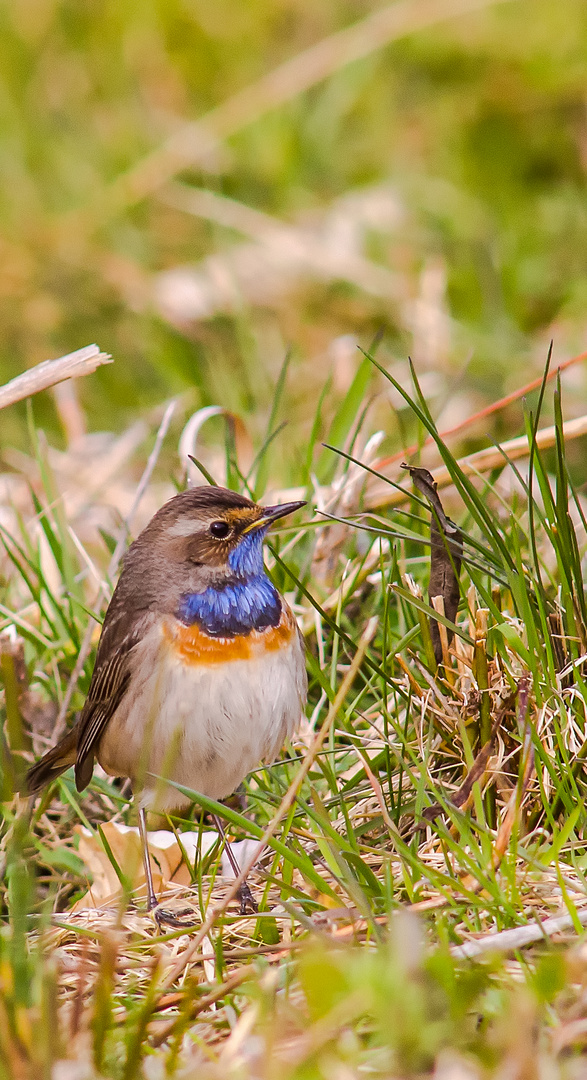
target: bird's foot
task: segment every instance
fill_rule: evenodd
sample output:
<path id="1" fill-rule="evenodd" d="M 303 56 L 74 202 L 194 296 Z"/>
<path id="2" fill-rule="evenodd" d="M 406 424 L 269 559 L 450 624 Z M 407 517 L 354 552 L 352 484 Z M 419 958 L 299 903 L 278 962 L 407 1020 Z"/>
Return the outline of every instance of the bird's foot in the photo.
<path id="1" fill-rule="evenodd" d="M 196 910 L 190 906 L 185 906 L 172 909 L 165 907 L 161 903 L 157 903 L 148 909 L 160 931 L 164 927 L 168 927 L 172 929 L 190 929 L 195 928 L 198 924 L 198 920 Z"/>
<path id="2" fill-rule="evenodd" d="M 245 880 L 239 887 L 236 896 L 240 903 L 240 915 L 255 914 L 258 912 L 258 906 L 252 894 L 248 884 Z"/>

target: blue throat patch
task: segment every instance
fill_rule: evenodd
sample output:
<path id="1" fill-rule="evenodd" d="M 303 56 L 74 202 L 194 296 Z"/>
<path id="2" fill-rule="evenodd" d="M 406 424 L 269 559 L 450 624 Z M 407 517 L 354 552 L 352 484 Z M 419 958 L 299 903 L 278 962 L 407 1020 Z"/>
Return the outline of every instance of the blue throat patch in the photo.
<path id="1" fill-rule="evenodd" d="M 278 625 L 282 608 L 279 594 L 265 573 L 263 562 L 263 542 L 265 529 L 246 534 L 229 556 L 228 561 L 232 577 L 220 588 L 210 587 L 200 593 L 185 594 L 181 599 L 177 617 L 186 625 L 198 624 L 208 635 L 220 637 L 232 637 Z"/>

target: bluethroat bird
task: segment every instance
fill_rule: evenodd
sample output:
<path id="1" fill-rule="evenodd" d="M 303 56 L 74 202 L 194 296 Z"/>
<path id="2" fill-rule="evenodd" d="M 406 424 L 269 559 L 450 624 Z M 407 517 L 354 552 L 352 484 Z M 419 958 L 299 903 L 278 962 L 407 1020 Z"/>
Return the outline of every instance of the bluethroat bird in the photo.
<path id="1" fill-rule="evenodd" d="M 158 921 L 178 926 L 175 916 L 157 907 L 148 849 L 145 811 L 170 812 L 185 808 L 190 802 L 168 780 L 219 801 L 229 796 L 261 761 L 272 761 L 298 724 L 306 701 L 307 687 L 303 640 L 291 610 L 266 574 L 263 561 L 263 541 L 271 524 L 305 505 L 301 502 L 263 507 L 234 492 L 217 487 L 195 487 L 173 497 L 156 514 L 125 555 L 123 568 L 105 617 L 87 698 L 76 724 L 27 774 L 27 791 L 32 796 L 74 764 L 76 787 L 81 792 L 91 780 L 95 760 L 112 776 L 130 778 L 137 798 L 149 905 Z M 256 908 L 246 882 L 240 909 Z M 240 871 L 230 848 L 226 848 L 236 875 Z"/>

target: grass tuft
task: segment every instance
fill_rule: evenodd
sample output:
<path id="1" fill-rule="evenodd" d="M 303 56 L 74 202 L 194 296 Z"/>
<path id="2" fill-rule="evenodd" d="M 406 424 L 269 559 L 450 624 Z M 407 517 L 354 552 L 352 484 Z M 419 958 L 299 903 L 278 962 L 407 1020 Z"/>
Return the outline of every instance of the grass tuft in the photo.
<path id="1" fill-rule="evenodd" d="M 539 414 L 526 418 L 529 452 L 527 472 L 506 462 L 487 475 L 468 476 L 439 434 L 415 377 L 413 397 L 377 361 L 363 360 L 396 385 L 453 480 L 440 499 L 425 469 L 410 467 L 420 493 L 405 489 L 410 511 L 362 506 L 370 473 L 398 488 L 406 472 L 361 467 L 366 366 L 331 428 L 342 440 L 319 477 L 323 514 L 276 532 L 268 555 L 271 574 L 293 603 L 307 642 L 310 683 L 308 718 L 279 762 L 258 768 L 246 782 L 246 805 L 221 805 L 200 795 L 190 815 L 170 820 L 169 836 L 189 865 L 181 882 L 160 862 L 171 903 L 189 897 L 201 919 L 196 929 L 159 935 L 144 909 L 144 893 L 118 826 L 134 823 L 128 790 L 97 774 L 82 801 L 66 775 L 28 812 L 13 794 L 11 766 L 45 747 L 67 694 L 70 716 L 83 701 L 99 630 L 91 606 L 108 598 L 103 578 L 117 540 L 91 553 L 73 540 L 42 437 L 34 435 L 40 480 L 31 502 L 32 518 L 20 514 L 3 534 L 7 583 L 3 605 L 13 642 L 2 654 L 5 692 L 0 957 L 0 1074 L 9 1078 L 50 1073 L 58 1059 L 87 1061 L 88 1075 L 126 1080 L 149 1075 L 153 1060 L 170 1076 L 196 1066 L 200 1075 L 328 1076 L 333 1068 L 385 1077 L 437 1075 L 444 1062 L 482 1076 L 528 1061 L 536 1068 L 556 1068 L 561 1054 L 581 1054 L 583 1038 L 576 1027 L 585 961 L 580 944 L 562 950 L 540 934 L 540 921 L 578 935 L 587 921 L 585 814 L 586 720 L 584 562 L 587 538 L 584 508 L 566 467 L 561 386 L 554 393 L 555 447 L 550 459 L 536 442 Z M 215 812 L 227 820 L 233 840 L 249 838 L 245 862 L 264 847 L 251 876 L 260 914 L 240 917 L 222 873 L 222 847 L 206 841 Z M 233 486 L 259 494 L 269 481 L 271 447 L 287 365 L 283 367 L 267 432 L 247 479 L 229 432 L 226 454 Z M 90 651 L 80 670 L 78 650 L 85 640 Z M 508 471 L 517 482 L 513 495 L 503 485 Z"/>

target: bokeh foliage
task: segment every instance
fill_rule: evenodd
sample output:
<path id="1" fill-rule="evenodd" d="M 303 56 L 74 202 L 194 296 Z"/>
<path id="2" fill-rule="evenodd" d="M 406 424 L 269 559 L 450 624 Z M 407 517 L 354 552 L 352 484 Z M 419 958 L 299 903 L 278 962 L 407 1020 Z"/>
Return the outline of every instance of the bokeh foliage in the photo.
<path id="1" fill-rule="evenodd" d="M 399 295 L 374 296 L 345 281 L 300 282 L 274 304 L 246 306 L 180 329 L 167 324 L 152 302 L 156 274 L 231 248 L 239 233 L 174 208 L 167 179 L 137 198 L 123 181 L 189 121 L 204 117 L 276 66 L 376 10 L 364 3 L 297 0 L 11 0 L 0 7 L 0 378 L 94 340 L 117 361 L 77 387 L 89 429 L 123 430 L 171 394 L 184 393 L 174 437 L 190 408 L 220 403 L 243 417 L 257 451 L 282 418 L 288 418 L 287 442 L 272 442 L 254 478 L 259 497 L 269 482 L 329 483 L 341 461 L 318 445 L 323 437 L 341 448 L 364 421 L 375 388 L 383 401 L 365 421 L 359 438 L 381 425 L 391 448 L 426 428 L 357 353 L 341 379 L 330 342 L 352 334 L 366 347 L 383 328 L 375 359 L 402 383 L 400 366 L 412 352 L 434 417 L 458 397 L 475 408 L 540 372 L 552 336 L 556 360 L 584 349 L 587 229 L 585 208 L 587 17 L 583 0 L 511 0 L 417 29 L 273 108 L 269 97 L 256 115 L 213 148 L 205 165 L 178 168 L 176 178 L 287 222 L 313 220 L 355 190 L 388 183 L 402 210 L 392 230 L 370 229 L 365 255 L 395 276 Z M 395 514 L 371 519 L 373 534 L 345 530 L 335 551 L 333 578 L 319 578 L 315 524 L 274 540 L 273 574 L 294 599 L 307 636 L 313 718 L 319 728 L 368 617 L 378 615 L 378 635 L 327 745 L 279 835 L 283 850 L 267 870 L 268 910 L 244 929 L 232 912 L 213 929 L 215 957 L 194 965 L 176 1000 L 163 996 L 162 971 L 177 943 L 158 939 L 139 909 L 126 912 L 122 938 L 94 926 L 66 940 L 51 907 L 67 916 L 89 883 L 76 828 L 109 823 L 114 811 L 133 821 L 123 792 L 98 777 L 82 804 L 67 777 L 36 808 L 30 834 L 2 790 L 0 960 L 0 1080 L 49 1074 L 57 1056 L 89 1061 L 87 1074 L 132 1080 L 160 1046 L 168 1076 L 191 1053 L 202 1076 L 246 1075 L 249 1066 L 266 1076 L 443 1075 L 533 1075 L 542 1062 L 552 1076 L 585 1046 L 586 949 L 538 948 L 471 966 L 448 948 L 563 910 L 579 932 L 585 884 L 584 508 L 568 480 L 579 459 L 575 442 L 564 459 L 559 414 L 557 453 L 534 460 L 534 490 L 505 495 L 494 474 L 474 499 L 451 458 L 448 467 L 460 493 L 450 511 L 478 545 L 463 572 L 460 632 L 466 643 L 479 600 L 488 606 L 489 636 L 483 640 L 496 716 L 507 684 L 526 690 L 532 672 L 531 724 L 513 707 L 503 724 L 498 793 L 477 786 L 465 810 L 449 804 L 478 748 L 479 659 L 439 675 L 426 652 L 427 516 L 414 504 L 414 519 Z M 32 520 L 21 514 L 11 539 L 2 626 L 16 625 L 25 637 L 28 676 L 51 720 L 63 699 L 96 597 L 87 550 L 78 545 L 50 479 L 50 458 L 39 427 L 62 439 L 53 399 L 49 394 L 34 402 L 35 427 L 18 408 L 3 414 L 2 447 L 31 448 L 38 502 Z M 225 811 L 238 836 L 269 822 L 298 764 L 299 746 L 281 763 L 250 778 L 248 812 Z M 431 279 L 439 290 L 430 309 L 445 316 L 445 346 L 428 355 L 409 317 L 410 304 L 424 304 Z M 211 901 L 220 857 L 218 850 L 191 869 L 200 904 Z M 576 367 L 564 417 L 585 409 L 586 383 Z M 523 430 L 520 404 L 498 415 L 497 435 Z M 181 483 L 170 437 L 157 476 Z M 115 539 L 102 527 L 103 551 L 87 545 L 104 575 Z M 69 711 L 81 708 L 95 654 L 92 647 Z M 421 927 L 394 919 L 398 908 L 420 903 Z M 300 956 L 286 951 L 305 931 L 316 942 Z M 240 993 L 230 979 L 242 961 L 252 965 Z M 532 785 L 524 777 L 531 735 L 537 765 Z M 232 1066 L 220 1057 L 232 1030 L 238 1048 Z M 281 396 L 275 392 L 289 344 L 292 356 Z M 420 829 L 421 815 L 439 799 L 444 810 Z M 503 830 L 517 789 L 526 800 Z M 441 1067 L 444 1052 L 460 1055 L 451 1071 Z M 92 517 L 92 491 L 77 514 Z M 201 1005 L 220 984 L 219 1001 Z M 540 423 L 552 412 L 548 393 Z"/>
<path id="2" fill-rule="evenodd" d="M 202 258 L 236 239 L 230 232 L 172 209 L 165 202 L 165 184 L 145 199 L 109 202 L 108 190 L 185 122 L 199 118 L 270 70 L 322 38 L 365 17 L 374 5 L 293 0 L 154 1 L 137 4 L 115 0 L 13 0 L 0 6 L 0 373 L 7 378 L 32 363 L 96 340 L 118 360 L 80 389 L 92 426 L 121 428 L 133 410 L 189 387 L 195 405 L 219 400 L 249 417 L 269 408 L 281 351 L 294 344 L 294 386 L 310 363 L 326 366 L 325 349 L 334 335 L 355 332 L 364 344 L 383 325 L 390 356 L 406 357 L 413 343 L 395 305 L 335 283 L 298 290 L 274 312 L 253 310 L 216 319 L 182 333 L 166 325 L 150 304 L 151 277 L 161 269 Z M 406 211 L 393 237 L 374 237 L 373 259 L 399 273 L 407 295 L 417 296 L 422 266 L 438 258 L 446 270 L 446 301 L 453 328 L 448 361 L 479 396 L 492 398 L 516 381 L 520 366 L 542 363 L 551 335 L 560 353 L 580 351 L 585 320 L 587 220 L 585 208 L 587 17 L 582 0 L 516 0 L 444 21 L 384 46 L 273 110 L 270 104 L 211 156 L 208 169 L 187 169 L 181 177 L 287 220 L 317 210 L 354 187 L 390 181 Z M 8 441 L 23 442 L 17 411 L 7 422 Z M 44 424 L 56 425 L 50 403 L 37 406 Z M 306 414 L 296 393 L 289 405 Z"/>

